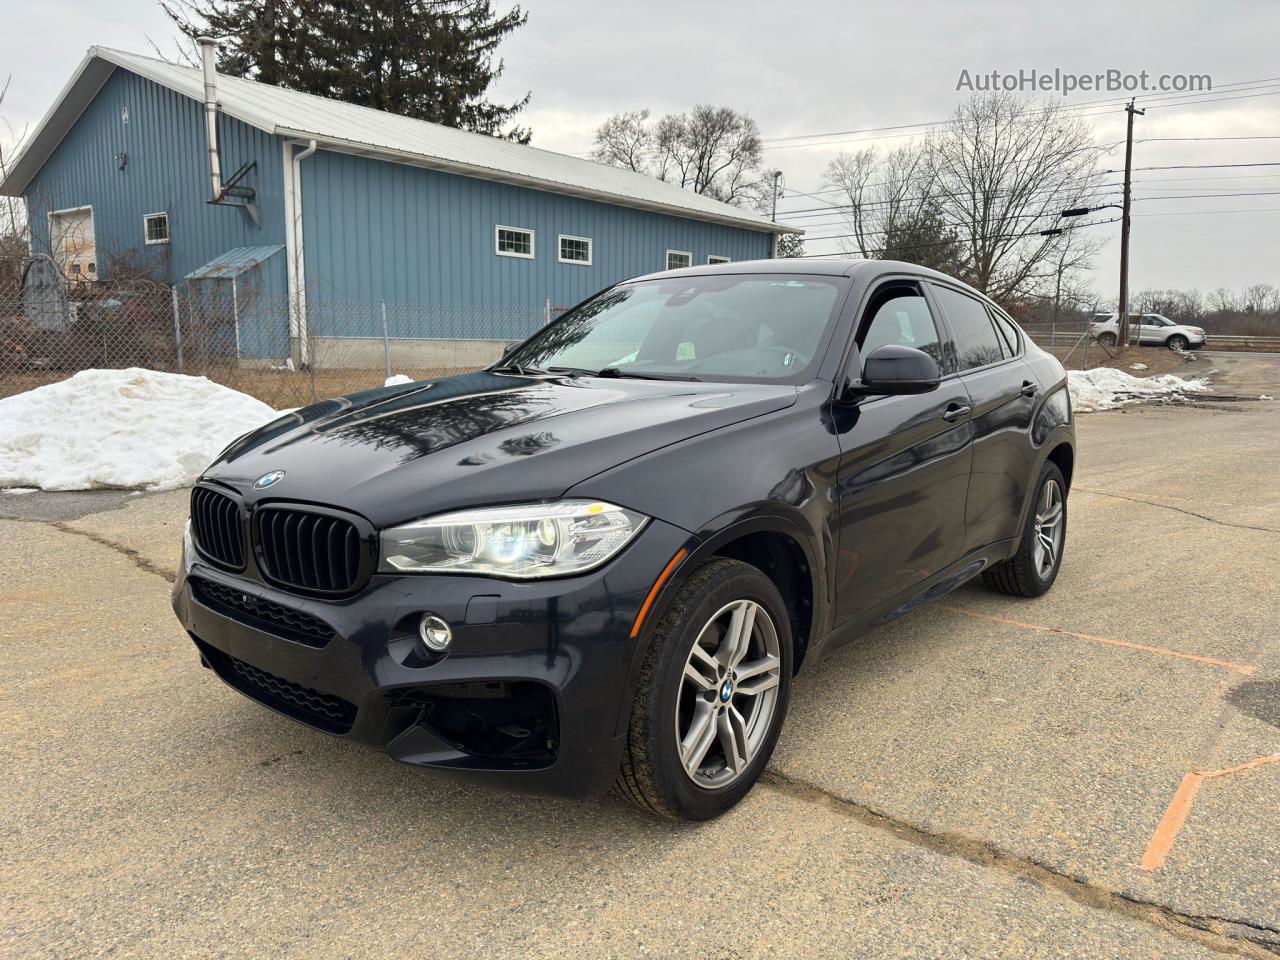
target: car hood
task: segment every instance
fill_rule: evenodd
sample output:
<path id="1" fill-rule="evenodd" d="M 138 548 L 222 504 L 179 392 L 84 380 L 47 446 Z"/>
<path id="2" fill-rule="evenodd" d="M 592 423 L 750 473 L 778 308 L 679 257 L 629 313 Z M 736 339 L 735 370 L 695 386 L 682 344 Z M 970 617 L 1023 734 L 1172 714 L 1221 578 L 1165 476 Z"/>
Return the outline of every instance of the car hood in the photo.
<path id="1" fill-rule="evenodd" d="M 480 372 L 457 377 L 378 390 L 325 401 L 283 416 L 235 442 L 205 471 L 205 477 L 233 487 L 249 500 L 284 499 L 329 504 L 357 511 L 379 527 L 466 506 L 551 498 L 595 474 L 662 447 L 793 405 L 797 388 L 788 385 L 725 384 L 584 377 L 537 378 Z M 267 489 L 254 490 L 254 481 L 278 470 L 285 475 Z"/>

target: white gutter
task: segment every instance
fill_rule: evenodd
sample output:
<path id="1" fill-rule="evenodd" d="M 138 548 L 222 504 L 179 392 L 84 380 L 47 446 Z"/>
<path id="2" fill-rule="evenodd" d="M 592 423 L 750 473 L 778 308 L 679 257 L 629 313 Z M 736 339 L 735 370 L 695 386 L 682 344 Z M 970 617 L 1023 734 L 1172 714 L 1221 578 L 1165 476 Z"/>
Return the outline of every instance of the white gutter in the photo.
<path id="1" fill-rule="evenodd" d="M 200 37 L 196 39 L 200 47 L 203 75 L 203 98 L 205 114 L 208 161 L 211 191 L 211 201 L 221 200 L 223 191 L 218 142 L 217 117 L 217 99 L 215 59 L 216 51 L 216 40 L 209 37 Z"/>
<path id="2" fill-rule="evenodd" d="M 316 140 L 310 139 L 302 151 L 295 153 L 293 147 L 302 145 L 288 140 L 283 145 L 284 156 L 283 171 L 284 179 L 286 262 L 288 279 L 290 355 L 296 354 L 299 365 L 309 364 L 309 329 L 306 306 L 305 258 L 303 232 L 303 212 L 300 163 L 317 150 Z"/>

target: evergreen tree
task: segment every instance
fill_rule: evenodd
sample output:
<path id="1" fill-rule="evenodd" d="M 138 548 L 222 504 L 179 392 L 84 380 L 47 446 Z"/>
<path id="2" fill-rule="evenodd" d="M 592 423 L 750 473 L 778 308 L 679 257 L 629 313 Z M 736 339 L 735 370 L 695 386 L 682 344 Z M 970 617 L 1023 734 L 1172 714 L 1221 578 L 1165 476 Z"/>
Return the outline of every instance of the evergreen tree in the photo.
<path id="1" fill-rule="evenodd" d="M 161 6 L 188 40 L 208 34 L 220 40 L 219 69 L 225 73 L 454 127 L 529 142 L 532 133 L 526 128 L 505 126 L 529 103 L 530 94 L 510 104 L 493 103 L 484 94 L 503 72 L 504 63 L 494 55 L 502 39 L 527 22 L 527 15 L 518 5 L 503 15 L 495 14 L 491 0 L 348 0 L 340 5 L 328 0 L 160 0 Z"/>

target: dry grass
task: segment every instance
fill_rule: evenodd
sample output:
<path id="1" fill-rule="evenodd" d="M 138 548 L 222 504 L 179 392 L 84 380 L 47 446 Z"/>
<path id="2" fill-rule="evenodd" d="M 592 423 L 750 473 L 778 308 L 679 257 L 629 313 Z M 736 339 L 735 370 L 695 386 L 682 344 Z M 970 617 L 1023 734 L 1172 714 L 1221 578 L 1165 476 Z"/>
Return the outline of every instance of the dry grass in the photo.
<path id="1" fill-rule="evenodd" d="M 320 400 L 380 387 L 385 382 L 385 373 L 379 369 L 341 369 L 305 371 L 227 368 L 211 372 L 209 378 L 228 387 L 250 395 L 277 409 L 299 407 Z M 73 371 L 45 371 L 37 372 L 9 373 L 0 378 L 0 397 L 10 396 L 72 377 Z M 460 369 L 426 368 L 396 371 L 416 380 L 425 380 L 468 372 Z"/>

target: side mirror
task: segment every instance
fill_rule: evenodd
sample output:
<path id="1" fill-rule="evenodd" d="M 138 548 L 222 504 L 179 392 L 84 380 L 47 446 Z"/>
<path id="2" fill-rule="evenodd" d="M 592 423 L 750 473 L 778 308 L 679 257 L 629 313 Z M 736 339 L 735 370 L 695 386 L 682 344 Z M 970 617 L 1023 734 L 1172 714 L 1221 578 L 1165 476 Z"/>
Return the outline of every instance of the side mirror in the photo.
<path id="1" fill-rule="evenodd" d="M 893 344 L 886 344 L 873 350 L 863 359 L 861 380 L 851 383 L 848 392 L 854 395 L 900 395 L 923 394 L 934 390 L 939 386 L 941 375 L 938 365 L 934 358 L 919 349 Z"/>
<path id="2" fill-rule="evenodd" d="M 517 341 L 506 344 L 503 348 L 501 355 L 503 359 L 510 355 L 523 341 Z"/>

